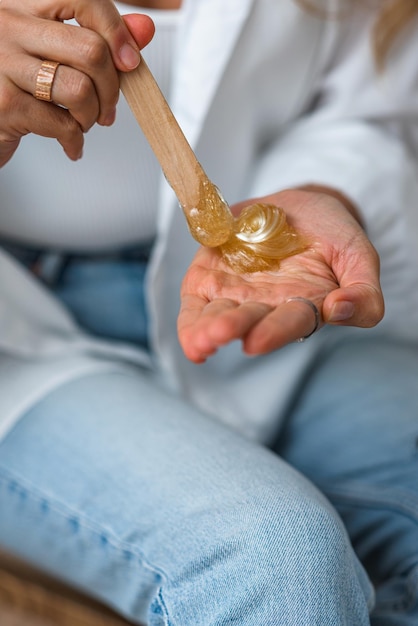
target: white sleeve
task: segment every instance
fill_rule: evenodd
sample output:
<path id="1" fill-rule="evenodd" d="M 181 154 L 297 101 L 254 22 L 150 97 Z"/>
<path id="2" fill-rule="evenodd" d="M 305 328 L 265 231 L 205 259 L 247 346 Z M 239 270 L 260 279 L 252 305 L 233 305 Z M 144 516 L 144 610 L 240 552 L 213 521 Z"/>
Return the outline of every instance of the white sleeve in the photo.
<path id="1" fill-rule="evenodd" d="M 334 45 L 330 47 L 327 69 L 319 79 L 317 93 L 311 96 L 315 104 L 302 116 L 295 120 L 265 153 L 258 163 L 252 192 L 257 195 L 273 192 L 283 188 L 313 183 L 325 185 L 338 189 L 354 202 L 363 217 L 366 229 L 373 240 L 396 219 L 399 212 L 404 210 L 404 197 L 418 182 L 418 32 L 411 33 L 396 42 L 384 69 L 380 74 L 375 68 L 370 40 L 371 16 L 361 12 L 349 20 L 330 20 L 328 28 L 333 30 Z M 409 217 L 416 220 L 418 237 L 418 210 Z"/>
<path id="2" fill-rule="evenodd" d="M 327 68 L 319 78 L 317 94 L 312 94 L 312 107 L 292 122 L 267 150 L 257 164 L 252 195 L 259 196 L 286 188 L 312 183 L 332 187 L 342 192 L 354 203 L 362 216 L 365 228 L 381 257 L 381 274 L 387 306 L 387 315 L 393 319 L 410 314 L 418 305 L 418 207 L 418 23 L 410 24 L 405 34 L 396 41 L 382 73 L 376 72 L 370 41 L 371 16 L 360 13 L 349 20 L 330 20 L 328 28 L 332 30 L 334 44 L 329 53 Z"/>

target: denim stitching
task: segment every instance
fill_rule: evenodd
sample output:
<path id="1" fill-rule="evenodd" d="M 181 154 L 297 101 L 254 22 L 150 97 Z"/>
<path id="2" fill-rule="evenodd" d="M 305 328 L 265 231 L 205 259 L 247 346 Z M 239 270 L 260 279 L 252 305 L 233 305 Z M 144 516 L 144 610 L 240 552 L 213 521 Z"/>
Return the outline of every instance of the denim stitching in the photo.
<path id="1" fill-rule="evenodd" d="M 0 468 L 0 489 L 4 481 L 4 487 L 17 495 L 22 499 L 26 498 L 29 494 L 33 501 L 38 503 L 40 510 L 46 513 L 50 510 L 57 515 L 62 517 L 75 531 L 80 527 L 96 535 L 100 543 L 108 545 L 120 553 L 126 559 L 128 555 L 138 558 L 142 566 L 153 574 L 159 580 L 163 579 L 167 580 L 166 573 L 161 569 L 149 563 L 137 546 L 126 541 L 122 541 L 108 529 L 104 529 L 80 512 L 67 506 L 55 499 L 51 500 L 49 494 L 44 495 L 41 491 L 29 482 L 17 477 L 4 468 Z"/>
<path id="2" fill-rule="evenodd" d="M 164 620 L 165 626 L 175 626 L 170 619 L 168 613 L 165 601 L 164 601 L 162 592 L 162 588 L 160 587 L 154 599 L 152 609 L 154 614 L 160 615 Z"/>

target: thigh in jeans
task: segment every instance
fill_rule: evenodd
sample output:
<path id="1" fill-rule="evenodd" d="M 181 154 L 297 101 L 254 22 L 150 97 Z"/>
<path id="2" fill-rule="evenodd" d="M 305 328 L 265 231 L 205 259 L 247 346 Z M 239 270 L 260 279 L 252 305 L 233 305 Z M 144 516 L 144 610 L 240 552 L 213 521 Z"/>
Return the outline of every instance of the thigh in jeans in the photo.
<path id="1" fill-rule="evenodd" d="M 92 375 L 67 384 L 39 403 L 20 421 L 0 445 L 0 543 L 104 601 L 135 621 L 153 626 L 218 626 L 236 623 L 242 626 L 320 626 L 369 625 L 371 586 L 351 547 L 344 527 L 330 504 L 313 485 L 271 452 L 248 441 L 160 389 L 149 373 L 129 369 L 125 372 Z"/>
<path id="2" fill-rule="evenodd" d="M 417 626 L 418 620 L 418 347 L 388 339 L 363 337 L 360 341 L 342 342 L 323 354 L 298 401 L 276 448 L 284 458 L 311 479 L 331 500 L 343 518 L 356 551 L 376 586 L 377 602 L 371 623 L 376 626 Z"/>

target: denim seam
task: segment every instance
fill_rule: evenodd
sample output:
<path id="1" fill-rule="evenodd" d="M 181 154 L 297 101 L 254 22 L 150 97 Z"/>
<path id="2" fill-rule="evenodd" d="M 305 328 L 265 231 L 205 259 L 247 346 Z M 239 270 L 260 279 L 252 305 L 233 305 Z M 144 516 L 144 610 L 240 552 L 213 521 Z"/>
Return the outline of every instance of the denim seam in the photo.
<path id="1" fill-rule="evenodd" d="M 174 626 L 169 617 L 169 616 L 166 604 L 163 597 L 162 588 L 160 587 L 158 591 L 157 598 L 160 605 L 162 612 L 163 610 L 163 614 L 166 624 L 166 626 Z"/>
<path id="2" fill-rule="evenodd" d="M 0 488 L 2 479 L 7 483 L 6 488 L 14 487 L 22 490 L 41 506 L 46 503 L 49 509 L 55 514 L 65 519 L 70 523 L 76 521 L 79 526 L 84 529 L 95 534 L 100 539 L 106 539 L 106 544 L 122 554 L 128 552 L 139 559 L 143 567 L 161 579 L 167 580 L 167 575 L 163 570 L 149 563 L 142 553 L 134 544 L 121 540 L 110 530 L 97 524 L 76 509 L 73 509 L 60 502 L 55 498 L 51 498 L 50 494 L 45 495 L 36 487 L 29 482 L 0 467 Z"/>

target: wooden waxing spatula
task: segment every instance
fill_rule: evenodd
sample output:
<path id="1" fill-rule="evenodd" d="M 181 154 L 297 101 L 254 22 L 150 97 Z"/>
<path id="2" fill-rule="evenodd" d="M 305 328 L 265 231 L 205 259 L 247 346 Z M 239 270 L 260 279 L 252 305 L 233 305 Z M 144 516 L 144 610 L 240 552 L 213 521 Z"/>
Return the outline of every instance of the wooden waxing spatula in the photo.
<path id="1" fill-rule="evenodd" d="M 138 67 L 133 71 L 121 74 L 120 79 L 121 89 L 133 113 L 152 149 L 161 167 L 166 178 L 176 195 L 185 215 L 191 234 L 200 244 L 211 247 L 219 246 L 227 241 L 233 232 L 234 219 L 228 205 L 222 197 L 216 187 L 209 179 L 197 159 L 157 83 L 143 58 Z"/>

